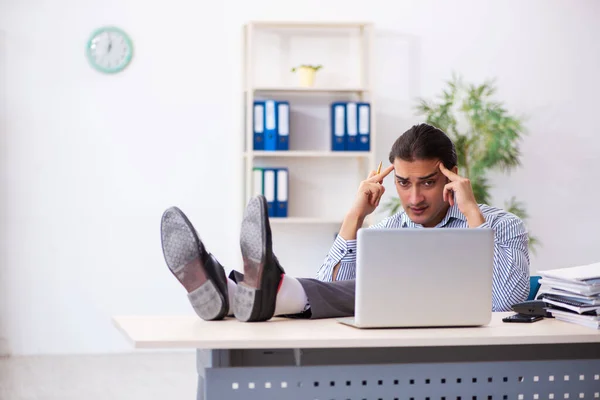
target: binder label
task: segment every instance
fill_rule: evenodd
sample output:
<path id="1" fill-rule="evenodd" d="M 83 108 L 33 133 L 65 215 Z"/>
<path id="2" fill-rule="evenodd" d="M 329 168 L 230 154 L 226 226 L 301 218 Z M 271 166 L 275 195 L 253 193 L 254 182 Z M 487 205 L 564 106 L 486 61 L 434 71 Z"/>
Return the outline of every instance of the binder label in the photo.
<path id="1" fill-rule="evenodd" d="M 289 135 L 289 104 L 278 104 L 278 113 L 279 135 L 285 136 Z"/>
<path id="2" fill-rule="evenodd" d="M 347 127 L 348 135 L 351 136 L 356 136 L 357 134 L 357 107 L 356 103 L 348 103 L 347 106 Z"/>
<path id="3" fill-rule="evenodd" d="M 264 195 L 267 201 L 267 202 L 271 202 L 275 201 L 275 171 L 271 170 L 264 170 Z"/>
<path id="4" fill-rule="evenodd" d="M 362 134 L 368 134 L 369 132 L 369 127 L 370 123 L 369 118 L 370 117 L 369 112 L 369 106 L 367 105 L 361 105 L 359 108 L 359 133 Z"/>
<path id="5" fill-rule="evenodd" d="M 264 132 L 264 109 L 262 104 L 256 104 L 254 107 L 254 130 L 255 132 L 260 133 Z"/>
<path id="6" fill-rule="evenodd" d="M 284 169 L 277 170 L 277 201 L 287 201 L 288 189 L 287 190 L 288 178 L 288 171 Z"/>
<path id="7" fill-rule="evenodd" d="M 253 171 L 253 196 L 260 195 L 264 195 L 263 190 L 263 170 L 259 168 L 254 168 Z"/>
<path id="8" fill-rule="evenodd" d="M 284 169 L 280 169 L 277 173 L 277 200 L 280 201 L 287 201 L 287 183 L 288 185 L 287 171 Z"/>
<path id="9" fill-rule="evenodd" d="M 267 130 L 274 130 L 275 128 L 275 102 L 271 100 L 265 102 L 266 110 L 266 118 L 265 125 Z"/>
<path id="10" fill-rule="evenodd" d="M 336 106 L 335 107 L 335 122 L 334 129 L 335 127 L 334 134 L 335 136 L 342 137 L 344 136 L 344 106 L 342 105 L 338 105 Z"/>

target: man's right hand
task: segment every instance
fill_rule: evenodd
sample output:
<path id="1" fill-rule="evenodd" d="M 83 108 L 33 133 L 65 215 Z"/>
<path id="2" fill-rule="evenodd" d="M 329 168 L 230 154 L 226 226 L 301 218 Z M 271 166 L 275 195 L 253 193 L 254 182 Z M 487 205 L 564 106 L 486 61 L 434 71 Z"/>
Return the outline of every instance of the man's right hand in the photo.
<path id="1" fill-rule="evenodd" d="M 382 184 L 384 178 L 395 168 L 392 164 L 378 174 L 376 171 L 371 171 L 368 178 L 360 183 L 355 201 L 353 205 L 343 221 L 339 234 L 340 237 L 345 240 L 352 240 L 356 239 L 358 229 L 361 228 L 365 218 L 376 209 L 385 190 Z M 332 272 L 332 280 L 336 282 L 340 264 L 338 263 L 334 268 Z"/>
<path id="2" fill-rule="evenodd" d="M 348 215 L 358 219 L 362 220 L 376 209 L 379 204 L 381 198 L 385 191 L 385 188 L 382 184 L 384 178 L 395 168 L 392 164 L 378 174 L 376 171 L 371 171 L 367 179 L 360 183 L 354 203 L 349 212 Z"/>

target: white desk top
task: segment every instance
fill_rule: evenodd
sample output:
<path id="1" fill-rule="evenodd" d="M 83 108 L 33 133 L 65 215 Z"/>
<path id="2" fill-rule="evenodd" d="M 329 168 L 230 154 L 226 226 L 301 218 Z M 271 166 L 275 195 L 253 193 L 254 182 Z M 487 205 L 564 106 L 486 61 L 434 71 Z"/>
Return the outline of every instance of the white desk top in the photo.
<path id="1" fill-rule="evenodd" d="M 243 323 L 231 318 L 221 321 L 204 321 L 195 316 L 122 316 L 113 318 L 115 325 L 133 344 L 135 348 L 181 348 L 226 349 L 325 348 L 367 347 L 465 346 L 564 343 L 600 343 L 600 331 L 585 327 L 552 319 L 546 319 L 533 323 L 502 323 L 501 318 L 514 313 L 494 313 L 492 321 L 489 325 L 481 327 L 456 328 L 394 329 L 374 329 L 362 330 L 340 324 L 334 319 L 302 320 L 275 318 L 267 322 L 253 323 Z"/>

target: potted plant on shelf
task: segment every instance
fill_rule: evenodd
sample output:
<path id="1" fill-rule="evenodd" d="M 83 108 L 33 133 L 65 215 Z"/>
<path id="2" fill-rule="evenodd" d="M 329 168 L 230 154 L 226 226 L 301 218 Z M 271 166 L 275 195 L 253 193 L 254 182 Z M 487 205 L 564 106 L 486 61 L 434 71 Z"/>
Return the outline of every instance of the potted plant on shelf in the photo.
<path id="1" fill-rule="evenodd" d="M 322 65 L 313 65 L 303 64 L 299 66 L 292 68 L 290 72 L 299 72 L 300 87 L 311 87 L 314 85 L 316 73 L 319 70 L 323 68 Z"/>
<path id="2" fill-rule="evenodd" d="M 477 202 L 491 205 L 490 184 L 487 174 L 492 171 L 509 172 L 520 165 L 520 152 L 518 144 L 524 132 L 522 119 L 509 113 L 501 102 L 491 99 L 497 90 L 492 79 L 479 85 L 464 83 L 460 77 L 453 76 L 436 102 L 420 99 L 416 108 L 417 114 L 425 116 L 425 122 L 437 127 L 447 133 L 456 145 L 459 173 L 470 180 Z M 504 205 L 504 209 L 516 215 L 526 222 L 528 215 L 523 204 L 512 196 Z M 401 206 L 399 198 L 394 197 L 383 206 L 390 216 L 399 211 Z M 539 243 L 537 238 L 530 235 L 529 239 L 530 249 L 534 252 Z"/>

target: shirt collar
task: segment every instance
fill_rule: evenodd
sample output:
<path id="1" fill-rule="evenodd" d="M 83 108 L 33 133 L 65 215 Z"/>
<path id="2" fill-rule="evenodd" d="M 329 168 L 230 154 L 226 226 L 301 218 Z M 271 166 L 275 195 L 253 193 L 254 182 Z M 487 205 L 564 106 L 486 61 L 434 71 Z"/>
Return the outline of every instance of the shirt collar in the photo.
<path id="1" fill-rule="evenodd" d="M 436 228 L 443 227 L 451 221 L 451 219 L 458 219 L 466 221 L 466 217 L 461 213 L 456 203 L 452 206 L 450 206 L 444 218 L 441 222 L 436 225 Z M 417 224 L 412 221 L 404 211 L 401 218 L 402 227 L 417 228 L 422 228 L 422 224 Z"/>

